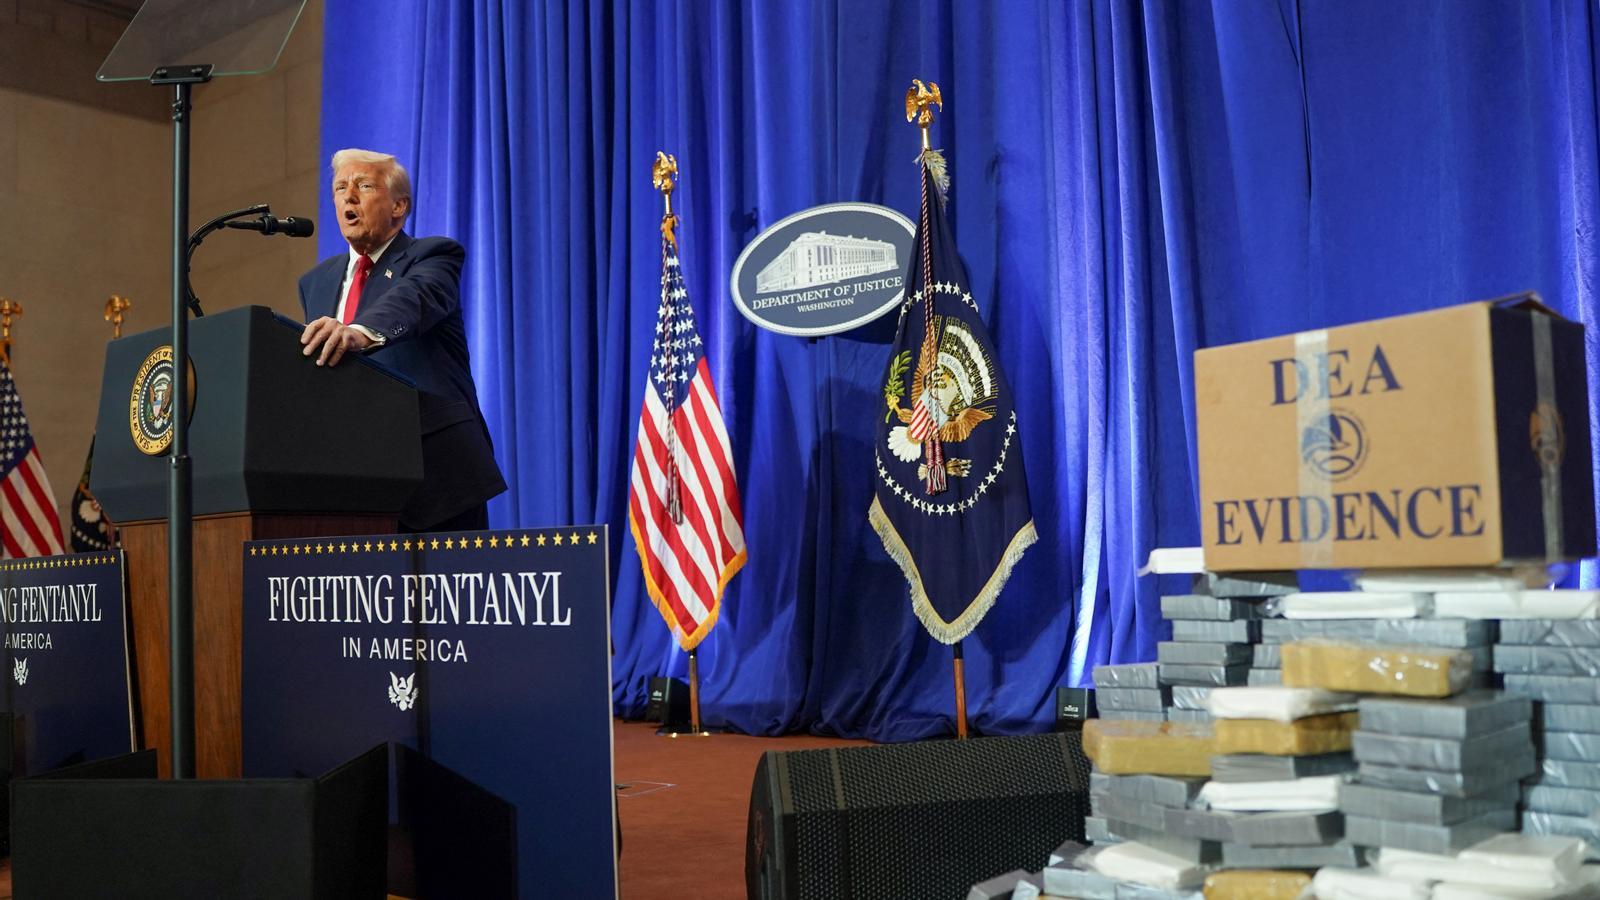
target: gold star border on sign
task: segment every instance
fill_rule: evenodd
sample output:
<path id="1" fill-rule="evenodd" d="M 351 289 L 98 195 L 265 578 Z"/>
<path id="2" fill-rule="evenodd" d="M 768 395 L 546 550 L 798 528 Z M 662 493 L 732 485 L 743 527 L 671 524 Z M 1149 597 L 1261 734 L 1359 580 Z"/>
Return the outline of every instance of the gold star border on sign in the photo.
<path id="1" fill-rule="evenodd" d="M 599 544 L 600 534 L 592 529 L 584 533 L 577 530 L 563 531 L 553 529 L 548 532 L 520 533 L 490 533 L 487 539 L 481 535 L 465 536 L 448 535 L 441 539 L 435 536 L 344 539 L 337 543 L 331 541 L 266 543 L 254 542 L 248 546 L 248 555 L 253 557 L 299 556 L 367 553 L 483 549 L 544 547 L 551 543 L 561 547 Z M 84 557 L 81 562 L 76 556 L 59 557 L 61 566 L 114 562 L 116 557 Z M 0 564 L 0 571 L 48 566 L 44 561 L 28 560 Z"/>

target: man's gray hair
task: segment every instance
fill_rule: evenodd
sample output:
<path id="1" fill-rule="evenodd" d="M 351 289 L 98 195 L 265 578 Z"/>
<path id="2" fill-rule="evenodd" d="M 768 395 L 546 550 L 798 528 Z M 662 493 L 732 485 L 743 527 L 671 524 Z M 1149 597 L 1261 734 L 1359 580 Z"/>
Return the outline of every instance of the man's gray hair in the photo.
<path id="1" fill-rule="evenodd" d="M 395 199 L 403 198 L 407 200 L 407 218 L 412 210 L 412 193 L 409 175 L 404 167 L 394 155 L 356 148 L 348 148 L 337 151 L 332 157 L 330 164 L 331 173 L 335 178 L 342 167 L 349 164 L 371 164 L 379 166 L 384 171 L 387 187 Z"/>

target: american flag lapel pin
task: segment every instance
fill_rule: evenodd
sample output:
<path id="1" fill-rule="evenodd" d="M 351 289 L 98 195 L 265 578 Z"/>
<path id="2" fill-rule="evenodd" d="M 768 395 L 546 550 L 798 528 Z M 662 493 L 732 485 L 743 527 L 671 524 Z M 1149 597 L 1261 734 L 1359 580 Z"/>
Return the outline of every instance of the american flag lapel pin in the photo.
<path id="1" fill-rule="evenodd" d="M 392 269 L 386 269 L 383 277 L 392 279 L 393 274 Z"/>

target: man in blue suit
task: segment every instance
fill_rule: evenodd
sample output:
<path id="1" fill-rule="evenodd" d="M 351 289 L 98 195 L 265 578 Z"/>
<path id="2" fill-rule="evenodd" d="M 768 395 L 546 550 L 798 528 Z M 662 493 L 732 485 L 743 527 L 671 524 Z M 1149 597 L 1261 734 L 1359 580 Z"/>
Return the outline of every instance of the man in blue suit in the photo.
<path id="1" fill-rule="evenodd" d="M 367 353 L 412 380 L 419 388 L 424 480 L 400 514 L 401 526 L 409 531 L 481 530 L 487 527 L 487 501 L 507 488 L 493 455 L 490 435 L 478 405 L 460 303 L 460 275 L 466 251 L 457 241 L 441 237 L 414 239 L 401 230 L 411 210 L 411 187 L 407 172 L 392 155 L 348 148 L 332 156 L 334 204 L 341 231 L 351 250 L 326 260 L 299 279 L 300 300 L 308 323 L 302 335 L 303 353 L 318 365 L 334 366 L 349 352 Z"/>

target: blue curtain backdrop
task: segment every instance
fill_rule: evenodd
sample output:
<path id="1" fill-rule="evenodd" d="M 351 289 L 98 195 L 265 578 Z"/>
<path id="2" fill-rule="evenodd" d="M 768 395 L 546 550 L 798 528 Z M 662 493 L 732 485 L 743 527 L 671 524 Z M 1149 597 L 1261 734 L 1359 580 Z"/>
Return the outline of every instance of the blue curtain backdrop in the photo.
<path id="1" fill-rule="evenodd" d="M 477 381 L 511 491 L 490 506 L 496 526 L 610 523 L 617 708 L 638 713 L 650 675 L 684 672 L 684 662 L 645 593 L 625 517 L 627 477 L 658 293 L 660 200 L 648 176 L 657 149 L 679 158 L 682 256 L 734 448 L 751 560 L 726 593 L 722 621 L 700 649 L 706 720 L 760 735 L 801 729 L 900 741 L 951 731 L 950 651 L 927 638 L 911 613 L 904 583 L 866 523 L 873 424 L 890 335 L 880 328 L 811 342 L 758 330 L 736 313 L 725 285 L 736 255 L 761 228 L 802 207 L 858 199 L 915 210 L 917 129 L 904 123 L 900 99 L 913 76 L 940 83 L 948 105 L 933 134 L 953 165 L 952 220 L 978 298 L 1015 391 L 1040 543 L 1026 555 L 996 608 L 965 644 L 973 725 L 990 734 L 1035 730 L 1051 719 L 1053 687 L 1082 680 L 1094 664 L 1151 658 L 1162 633 L 1154 580 L 1133 575 L 1151 547 L 1197 542 L 1190 354 L 1197 348 L 1532 289 L 1595 333 L 1595 3 L 1230 0 L 1226 2 L 584 2 L 327 0 L 322 146 L 391 149 L 417 177 L 415 234 L 453 234 L 469 247 L 464 296 Z M 340 253 L 336 230 L 323 229 L 323 249 Z"/>

